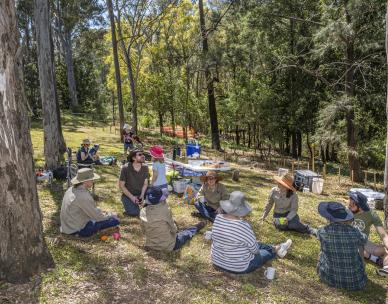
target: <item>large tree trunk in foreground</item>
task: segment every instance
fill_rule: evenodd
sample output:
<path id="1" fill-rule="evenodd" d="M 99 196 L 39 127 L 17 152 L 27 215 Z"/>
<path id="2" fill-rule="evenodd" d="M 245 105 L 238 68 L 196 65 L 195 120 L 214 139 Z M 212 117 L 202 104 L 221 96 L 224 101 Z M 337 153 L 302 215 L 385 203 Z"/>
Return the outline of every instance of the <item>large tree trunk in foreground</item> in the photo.
<path id="1" fill-rule="evenodd" d="M 53 53 L 52 48 L 52 43 L 50 33 L 49 10 L 49 5 L 48 0 L 35 0 L 35 21 L 39 71 L 40 87 L 42 106 L 44 137 L 44 151 L 46 167 L 51 170 L 59 167 L 64 149 L 64 141 L 60 124 L 60 116 L 58 107 L 54 69 L 52 57 Z"/>
<path id="2" fill-rule="evenodd" d="M 203 7 L 203 1 L 199 0 L 198 4 L 199 6 L 200 21 L 200 25 L 202 40 L 202 48 L 203 62 L 205 73 L 206 84 L 208 93 L 208 103 L 210 122 L 211 128 L 212 148 L 217 150 L 221 150 L 220 140 L 219 137 L 218 120 L 216 107 L 216 103 L 214 89 L 214 85 L 212 76 L 210 72 L 207 60 L 208 54 L 208 48 L 207 33 L 205 25 L 205 19 Z"/>
<path id="3" fill-rule="evenodd" d="M 52 266 L 53 262 L 44 241 L 42 230 L 42 216 L 39 208 L 32 154 L 29 120 L 27 114 L 23 80 L 21 48 L 19 44 L 19 35 L 17 29 L 17 21 L 15 11 L 15 4 L 13 0 L 0 1 L 0 12 L 1 16 L 0 29 L 1 42 L 0 47 L 0 110 L 0 228 L 1 235 L 0 242 L 0 280 L 4 279 L 10 282 L 27 282 L 31 276 Z"/>
<path id="4" fill-rule="evenodd" d="M 386 110 L 387 120 L 386 141 L 386 154 L 385 163 L 384 182 L 384 190 L 385 194 L 384 201 L 384 223 L 386 228 L 388 228 L 388 80 L 387 83 L 387 99 Z M 388 1 L 387 1 L 386 22 L 386 39 L 385 44 L 386 44 L 387 64 L 388 62 Z"/>
<path id="5" fill-rule="evenodd" d="M 115 24 L 113 9 L 112 0 L 107 0 L 107 5 L 109 14 L 111 29 L 112 47 L 114 60 L 115 72 L 115 78 L 116 82 L 118 106 L 120 125 L 120 130 L 122 130 L 124 125 L 124 111 L 122 98 L 121 81 L 120 69 L 118 55 L 117 44 Z M 121 132 L 120 133 L 120 137 L 122 141 L 122 139 Z"/>

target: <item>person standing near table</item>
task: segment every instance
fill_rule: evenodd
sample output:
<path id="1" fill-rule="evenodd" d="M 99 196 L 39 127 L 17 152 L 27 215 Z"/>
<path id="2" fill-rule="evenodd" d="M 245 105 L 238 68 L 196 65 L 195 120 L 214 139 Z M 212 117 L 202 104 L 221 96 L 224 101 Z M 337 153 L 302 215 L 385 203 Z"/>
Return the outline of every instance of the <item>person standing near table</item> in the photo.
<path id="1" fill-rule="evenodd" d="M 139 204 L 141 204 L 144 199 L 144 197 L 149 181 L 149 172 L 148 168 L 145 164 L 144 166 L 145 158 L 142 150 L 135 149 L 130 152 L 129 157 L 129 162 L 122 167 L 119 179 L 119 187 L 122 192 L 122 197 L 121 199 L 125 210 L 123 215 L 130 216 L 139 216 L 140 212 Z"/>

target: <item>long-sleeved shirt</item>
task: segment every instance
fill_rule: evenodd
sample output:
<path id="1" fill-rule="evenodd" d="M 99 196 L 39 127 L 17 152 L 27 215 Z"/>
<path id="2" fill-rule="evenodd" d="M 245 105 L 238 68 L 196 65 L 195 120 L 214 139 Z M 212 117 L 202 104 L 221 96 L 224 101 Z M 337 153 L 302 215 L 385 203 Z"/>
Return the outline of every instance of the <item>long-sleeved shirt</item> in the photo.
<path id="1" fill-rule="evenodd" d="M 67 234 L 71 234 L 79 231 L 84 228 L 89 221 L 101 221 L 109 219 L 109 217 L 112 215 L 103 213 L 100 209 L 96 207 L 96 204 L 92 196 L 88 190 L 82 185 L 76 187 L 70 187 L 65 193 L 62 203 L 60 215 L 61 226 L 60 229 L 61 232 Z"/>
<path id="2" fill-rule="evenodd" d="M 214 191 L 210 189 L 210 187 L 205 183 L 202 187 L 199 194 L 199 198 L 203 197 L 205 200 L 208 206 L 209 206 L 216 210 L 220 207 L 220 201 L 229 199 L 229 195 L 225 186 L 224 185 L 217 182 L 215 186 L 215 187 Z"/>
<path id="3" fill-rule="evenodd" d="M 177 228 L 173 220 L 171 211 L 165 201 L 155 205 L 149 205 L 141 210 L 140 215 L 141 225 L 145 234 L 146 239 L 145 246 L 151 249 L 155 250 L 172 251 L 174 247 L 176 242 L 176 238 Z"/>
<path id="4" fill-rule="evenodd" d="M 213 264 L 227 270 L 235 272 L 243 272 L 248 268 L 250 261 L 254 259 L 255 255 L 259 253 L 259 249 L 257 241 L 253 231 L 249 223 L 243 220 L 233 220 L 225 218 L 221 215 L 217 215 L 212 228 L 212 237 L 211 256 Z"/>
<path id="5" fill-rule="evenodd" d="M 274 213 L 278 213 L 283 214 L 287 213 L 287 220 L 290 220 L 297 215 L 298 207 L 298 197 L 296 193 L 293 193 L 290 197 L 286 198 L 286 193 L 282 193 L 278 187 L 273 187 L 269 195 L 268 200 L 264 208 L 263 218 L 267 217 L 273 206 L 274 206 Z"/>

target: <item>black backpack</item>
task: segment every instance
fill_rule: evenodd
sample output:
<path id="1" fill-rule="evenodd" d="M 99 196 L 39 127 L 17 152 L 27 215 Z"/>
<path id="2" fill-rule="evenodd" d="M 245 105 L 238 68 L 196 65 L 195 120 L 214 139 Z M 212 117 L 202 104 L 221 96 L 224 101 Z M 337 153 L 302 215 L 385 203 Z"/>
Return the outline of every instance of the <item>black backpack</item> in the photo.
<path id="1" fill-rule="evenodd" d="M 67 177 L 67 170 L 66 166 L 61 166 L 53 170 L 53 177 L 56 179 L 61 180 L 65 180 Z"/>

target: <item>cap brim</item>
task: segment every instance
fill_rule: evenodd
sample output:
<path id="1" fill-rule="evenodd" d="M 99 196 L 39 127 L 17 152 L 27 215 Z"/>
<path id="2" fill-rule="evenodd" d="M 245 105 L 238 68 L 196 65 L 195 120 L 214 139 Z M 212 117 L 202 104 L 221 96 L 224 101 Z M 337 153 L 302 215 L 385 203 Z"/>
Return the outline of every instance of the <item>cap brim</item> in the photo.
<path id="1" fill-rule="evenodd" d="M 78 177 L 74 177 L 71 181 L 72 185 L 76 185 L 86 181 L 95 180 L 101 179 L 100 178 L 100 176 L 98 174 L 94 173 L 93 174 L 93 178 L 88 179 L 80 181 L 76 178 Z"/>
<path id="2" fill-rule="evenodd" d="M 282 177 L 276 176 L 274 176 L 274 180 L 278 183 L 282 185 L 288 189 L 294 192 L 298 191 L 292 186 L 290 186 L 284 182 L 281 178 Z"/>

